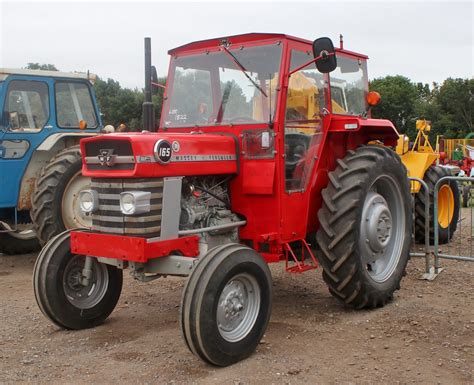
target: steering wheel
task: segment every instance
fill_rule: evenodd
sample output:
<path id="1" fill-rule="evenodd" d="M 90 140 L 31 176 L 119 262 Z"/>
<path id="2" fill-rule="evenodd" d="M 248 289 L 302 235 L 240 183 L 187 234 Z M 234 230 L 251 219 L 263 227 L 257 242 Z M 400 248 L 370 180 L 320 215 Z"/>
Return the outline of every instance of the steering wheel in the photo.
<path id="1" fill-rule="evenodd" d="M 297 133 L 285 134 L 285 148 L 286 146 L 285 155 L 285 168 L 288 170 L 293 170 L 296 166 L 305 156 L 308 149 L 309 139 L 306 135 Z"/>
<path id="2" fill-rule="evenodd" d="M 232 123 L 240 121 L 244 121 L 246 123 L 258 122 L 258 121 L 254 119 L 249 117 L 239 116 L 237 117 L 231 118 L 230 117 L 229 122 Z"/>

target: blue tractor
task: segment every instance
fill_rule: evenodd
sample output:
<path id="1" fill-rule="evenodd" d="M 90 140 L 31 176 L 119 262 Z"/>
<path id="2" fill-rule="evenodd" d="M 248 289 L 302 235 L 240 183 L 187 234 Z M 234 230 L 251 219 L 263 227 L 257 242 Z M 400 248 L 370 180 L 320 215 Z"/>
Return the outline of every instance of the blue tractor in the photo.
<path id="1" fill-rule="evenodd" d="M 0 253 L 9 254 L 29 253 L 36 250 L 52 237 L 68 228 L 85 227 L 90 226 L 90 219 L 81 212 L 77 201 L 78 193 L 90 185 L 90 180 L 81 175 L 81 157 L 78 144 L 81 138 L 99 134 L 103 128 L 92 85 L 95 77 L 89 74 L 19 69 L 0 69 Z"/>

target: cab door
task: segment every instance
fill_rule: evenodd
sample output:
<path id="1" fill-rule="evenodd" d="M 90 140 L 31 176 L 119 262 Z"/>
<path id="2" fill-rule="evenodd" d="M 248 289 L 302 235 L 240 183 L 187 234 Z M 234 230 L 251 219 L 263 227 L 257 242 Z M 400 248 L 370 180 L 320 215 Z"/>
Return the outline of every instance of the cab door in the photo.
<path id="1" fill-rule="evenodd" d="M 327 75 L 320 73 L 314 63 L 292 74 L 288 80 L 288 86 L 286 90 L 286 103 L 281 145 L 283 146 L 280 150 L 283 155 L 280 165 L 283 177 L 280 188 L 282 192 L 281 207 L 281 236 L 283 241 L 290 241 L 305 238 L 307 229 L 311 184 L 314 179 L 314 173 L 317 166 L 330 119 L 327 107 L 329 98 L 327 90 Z M 312 53 L 307 45 L 303 46 L 295 44 L 290 50 L 290 71 L 308 62 L 313 58 Z"/>
<path id="2" fill-rule="evenodd" d="M 45 127 L 50 127 L 54 120 L 51 113 L 52 103 L 50 92 L 50 83 L 46 80 L 40 80 L 30 77 L 13 77 L 8 78 L 3 86 L 4 90 L 3 102 L 1 106 L 2 110 L 2 128 L 0 134 L 0 207 L 16 207 L 22 177 L 31 157 L 32 152 L 47 134 Z"/>

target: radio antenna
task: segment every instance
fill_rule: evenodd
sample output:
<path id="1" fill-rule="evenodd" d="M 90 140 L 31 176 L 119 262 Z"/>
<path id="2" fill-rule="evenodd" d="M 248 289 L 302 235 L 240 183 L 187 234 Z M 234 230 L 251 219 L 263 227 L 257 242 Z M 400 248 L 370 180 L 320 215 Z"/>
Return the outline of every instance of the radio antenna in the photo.
<path id="1" fill-rule="evenodd" d="M 272 92 L 271 87 L 272 73 L 270 73 L 269 80 L 269 124 L 270 128 L 272 125 L 272 107 L 271 100 Z"/>

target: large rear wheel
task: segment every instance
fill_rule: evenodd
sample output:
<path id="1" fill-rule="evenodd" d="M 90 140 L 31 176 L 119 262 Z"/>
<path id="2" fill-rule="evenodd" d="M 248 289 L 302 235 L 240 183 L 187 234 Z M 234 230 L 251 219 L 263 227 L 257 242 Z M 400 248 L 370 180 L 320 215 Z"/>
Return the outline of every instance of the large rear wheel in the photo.
<path id="1" fill-rule="evenodd" d="M 122 270 L 98 262 L 96 258 L 73 254 L 70 250 L 70 232 L 66 231 L 53 238 L 44 246 L 37 259 L 33 274 L 35 298 L 43 314 L 58 326 L 68 329 L 81 329 L 93 327 L 99 325 L 111 314 L 117 303 L 121 293 L 123 277 Z"/>
<path id="2" fill-rule="evenodd" d="M 86 228 L 91 227 L 91 219 L 89 215 L 81 211 L 78 198 L 80 191 L 90 188 L 90 179 L 81 175 L 82 161 L 79 146 L 75 146 L 66 149 L 57 154 L 41 171 L 39 176 L 36 182 L 34 194 L 32 198 L 32 216 L 38 237 L 43 244 L 56 235 L 68 229 L 77 228 Z"/>
<path id="3" fill-rule="evenodd" d="M 458 183 L 454 180 L 444 180 L 439 187 L 438 198 L 438 213 L 437 217 L 438 223 L 438 228 L 439 244 L 445 244 L 450 241 L 456 231 L 459 218 L 460 202 L 460 195 Z M 431 218 L 433 218 L 434 212 L 434 188 L 439 179 L 452 175 L 448 169 L 438 166 L 431 166 L 426 172 L 423 179 L 429 187 L 429 210 Z M 425 197 L 422 190 L 416 195 L 415 202 L 415 210 L 416 214 L 415 221 L 415 236 L 417 242 L 424 243 L 425 237 Z M 429 219 L 430 226 L 429 230 L 430 244 L 434 244 L 434 219 Z"/>
<path id="4" fill-rule="evenodd" d="M 356 308 L 371 308 L 384 305 L 393 298 L 394 291 L 398 289 L 409 258 L 411 219 L 411 203 L 410 188 L 405 168 L 396 154 L 388 148 L 372 145 L 368 145 L 349 152 L 345 158 L 338 160 L 338 165 L 334 171 L 329 174 L 329 184 L 322 192 L 323 204 L 318 214 L 320 228 L 317 233 L 317 241 L 321 251 L 319 257 L 323 270 L 323 277 L 331 293 L 346 304 Z"/>
<path id="5" fill-rule="evenodd" d="M 184 290 L 181 306 L 181 327 L 186 343 L 192 352 L 206 362 L 219 366 L 227 366 L 246 358 L 254 352 L 267 327 L 271 312 L 272 293 L 271 276 L 267 265 L 263 260 L 254 250 L 240 244 L 228 244 L 211 249 L 199 262 L 189 278 Z"/>

